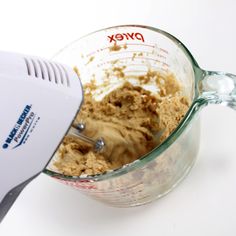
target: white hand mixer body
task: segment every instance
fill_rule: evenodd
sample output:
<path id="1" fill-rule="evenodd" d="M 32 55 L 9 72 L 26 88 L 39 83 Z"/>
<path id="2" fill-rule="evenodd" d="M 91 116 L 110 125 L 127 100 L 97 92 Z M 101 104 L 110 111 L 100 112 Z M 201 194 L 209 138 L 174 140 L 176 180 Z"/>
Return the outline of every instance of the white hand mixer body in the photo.
<path id="1" fill-rule="evenodd" d="M 53 62 L 45 60 L 40 58 L 5 52 L 0 52 L 0 105 L 1 109 L 0 124 L 0 222 L 5 215 L 23 188 L 35 177 L 42 171 L 50 160 L 64 136 L 65 136 L 81 106 L 83 98 L 83 92 L 81 83 L 77 75 L 72 68 Z"/>

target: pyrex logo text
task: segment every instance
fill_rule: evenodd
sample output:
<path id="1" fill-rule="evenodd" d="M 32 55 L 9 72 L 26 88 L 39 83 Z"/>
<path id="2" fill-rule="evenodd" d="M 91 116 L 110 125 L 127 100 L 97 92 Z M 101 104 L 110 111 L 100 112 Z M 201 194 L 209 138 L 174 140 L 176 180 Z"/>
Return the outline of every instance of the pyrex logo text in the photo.
<path id="1" fill-rule="evenodd" d="M 115 44 L 117 41 L 121 41 L 125 39 L 128 40 L 138 40 L 144 42 L 144 37 L 141 33 L 137 32 L 136 33 L 132 32 L 134 33 L 120 33 L 114 34 L 110 36 L 107 36 L 110 43 L 114 42 Z"/>

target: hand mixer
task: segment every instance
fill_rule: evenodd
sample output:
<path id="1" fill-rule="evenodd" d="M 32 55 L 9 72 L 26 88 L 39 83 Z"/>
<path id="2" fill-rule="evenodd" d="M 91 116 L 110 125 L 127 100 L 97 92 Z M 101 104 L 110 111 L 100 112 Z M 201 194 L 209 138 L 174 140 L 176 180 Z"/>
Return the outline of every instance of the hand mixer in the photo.
<path id="1" fill-rule="evenodd" d="M 81 131 L 86 127 L 82 123 L 75 127 L 70 127 L 79 110 L 83 100 L 83 92 L 81 83 L 73 69 L 55 62 L 45 60 L 40 58 L 5 52 L 0 52 L 0 106 L 1 110 L 0 121 L 0 222 L 12 205 L 17 197 L 25 186 L 43 170 L 50 160 L 63 138 L 66 134 L 75 135 L 81 139 L 94 145 L 95 150 L 100 150 L 104 145 L 103 139 L 94 140 L 81 134 Z"/>

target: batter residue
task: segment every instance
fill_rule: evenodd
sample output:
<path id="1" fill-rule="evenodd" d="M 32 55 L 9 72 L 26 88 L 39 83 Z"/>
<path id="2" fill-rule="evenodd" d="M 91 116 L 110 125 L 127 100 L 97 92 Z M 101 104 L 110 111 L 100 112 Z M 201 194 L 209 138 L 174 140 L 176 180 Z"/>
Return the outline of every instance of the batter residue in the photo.
<path id="1" fill-rule="evenodd" d="M 102 137 L 104 138 L 106 145 L 104 149 L 101 153 L 95 153 L 92 146 L 76 138 L 69 136 L 65 137 L 58 151 L 59 158 L 54 164 L 60 172 L 67 175 L 78 176 L 83 174 L 90 175 L 102 173 L 106 171 L 116 169 L 134 161 L 150 151 L 161 143 L 172 133 L 188 110 L 189 102 L 182 92 L 181 86 L 173 75 L 163 76 L 156 72 L 148 71 L 147 74 L 139 78 L 141 85 L 149 82 L 150 78 L 156 78 L 156 83 L 161 91 L 157 94 L 153 94 L 139 86 L 135 86 L 128 82 L 124 82 L 122 86 L 114 90 L 108 94 L 100 101 L 95 101 L 92 97 L 91 93 L 85 94 L 84 103 L 74 123 L 82 122 L 86 123 L 86 128 L 82 133 L 94 139 Z"/>

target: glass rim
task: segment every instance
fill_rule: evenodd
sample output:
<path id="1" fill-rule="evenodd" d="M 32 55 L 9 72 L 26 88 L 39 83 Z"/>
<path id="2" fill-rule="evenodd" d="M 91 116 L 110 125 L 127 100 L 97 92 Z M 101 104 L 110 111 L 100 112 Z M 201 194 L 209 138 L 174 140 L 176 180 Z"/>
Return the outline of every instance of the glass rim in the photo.
<path id="1" fill-rule="evenodd" d="M 195 86 L 195 92 L 194 97 L 192 103 L 187 112 L 179 124 L 176 128 L 161 144 L 150 151 L 135 161 L 121 167 L 117 169 L 105 172 L 101 174 L 84 176 L 74 176 L 66 175 L 59 173 L 53 171 L 46 168 L 42 172 L 48 175 L 62 180 L 64 180 L 85 182 L 106 180 L 115 177 L 117 177 L 144 166 L 148 163 L 157 158 L 180 136 L 192 119 L 194 115 L 198 110 L 204 101 L 198 100 L 198 92 Z M 194 74 L 194 82 L 196 85 L 196 69 L 200 69 L 196 61 L 190 52 L 184 44 L 178 39 L 174 36 L 167 32 L 157 28 L 149 26 L 133 24 L 128 25 L 120 25 L 109 27 L 94 31 L 79 38 L 75 40 L 68 44 L 57 52 L 52 58 L 54 58 L 69 47 L 82 39 L 99 32 L 111 29 L 120 28 L 131 27 L 144 28 L 161 34 L 165 36 L 178 46 L 187 57 L 191 63 Z"/>

